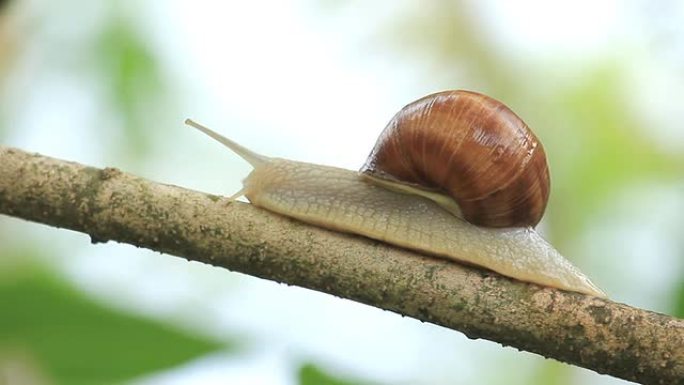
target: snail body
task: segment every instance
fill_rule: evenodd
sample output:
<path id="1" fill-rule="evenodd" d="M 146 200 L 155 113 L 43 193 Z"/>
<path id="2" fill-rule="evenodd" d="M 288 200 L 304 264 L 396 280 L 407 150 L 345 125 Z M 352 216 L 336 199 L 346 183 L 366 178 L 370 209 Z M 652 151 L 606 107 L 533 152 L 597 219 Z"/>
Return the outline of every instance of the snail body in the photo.
<path id="1" fill-rule="evenodd" d="M 464 219 L 464 213 L 455 199 L 433 186 L 414 186 L 412 182 L 405 182 L 393 175 L 386 177 L 376 170 L 368 172 L 370 162 L 366 163 L 361 173 L 339 168 L 264 156 L 249 150 L 209 129 L 187 119 L 187 123 L 222 143 L 239 155 L 253 166 L 253 170 L 243 181 L 243 189 L 233 197 L 244 195 L 255 206 L 314 225 L 337 231 L 360 235 L 405 248 L 458 262 L 480 266 L 512 278 L 545 286 L 602 297 L 604 293 L 537 233 L 532 226 L 502 227 L 477 226 Z M 506 215 L 518 221 L 526 216 Z M 495 218 L 498 224 L 502 223 L 500 216 Z"/>

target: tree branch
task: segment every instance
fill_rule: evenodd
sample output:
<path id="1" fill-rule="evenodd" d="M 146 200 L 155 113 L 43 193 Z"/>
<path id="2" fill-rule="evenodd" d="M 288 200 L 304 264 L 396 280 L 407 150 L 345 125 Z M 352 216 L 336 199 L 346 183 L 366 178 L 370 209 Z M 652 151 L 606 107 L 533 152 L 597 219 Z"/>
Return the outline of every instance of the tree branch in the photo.
<path id="1" fill-rule="evenodd" d="M 360 237 L 320 229 L 258 209 L 248 204 L 231 202 L 226 198 L 149 181 L 112 168 L 98 169 L 0 146 L 0 213 L 89 234 L 93 243 L 111 240 L 136 245 L 267 279 L 321 291 L 460 331 L 471 338 L 483 338 L 603 373 L 647 384 L 684 384 L 684 320 L 588 296 L 551 289 L 516 281 L 493 273 L 425 256 Z"/>

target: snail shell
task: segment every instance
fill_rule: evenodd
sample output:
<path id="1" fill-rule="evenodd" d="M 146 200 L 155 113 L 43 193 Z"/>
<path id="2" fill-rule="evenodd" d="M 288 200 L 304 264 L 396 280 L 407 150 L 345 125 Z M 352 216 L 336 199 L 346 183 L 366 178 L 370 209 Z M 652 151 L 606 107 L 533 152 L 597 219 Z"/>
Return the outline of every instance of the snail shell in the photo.
<path id="1" fill-rule="evenodd" d="M 512 111 L 502 103 L 479 93 L 459 90 L 441 92 L 424 97 L 406 106 L 393 117 L 380 136 L 361 172 L 388 185 L 399 183 L 399 190 L 408 191 L 407 186 L 417 189 L 414 193 L 425 195 L 426 190 L 450 196 L 455 202 L 458 208 L 443 199 L 438 203 L 473 224 L 486 227 L 533 227 L 541 220 L 548 200 L 550 185 L 545 153 L 542 145 L 526 124 Z"/>

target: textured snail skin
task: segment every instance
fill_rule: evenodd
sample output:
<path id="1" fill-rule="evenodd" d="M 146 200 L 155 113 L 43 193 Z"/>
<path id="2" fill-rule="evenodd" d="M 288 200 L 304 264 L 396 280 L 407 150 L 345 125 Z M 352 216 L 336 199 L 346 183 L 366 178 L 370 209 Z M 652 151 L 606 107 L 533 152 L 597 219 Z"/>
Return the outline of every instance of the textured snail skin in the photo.
<path id="1" fill-rule="evenodd" d="M 236 196 L 244 195 L 254 205 L 279 214 L 332 230 L 356 234 L 439 257 L 483 267 L 512 278 L 545 286 L 602 297 L 604 293 L 531 228 L 516 228 L 500 229 L 475 226 L 455 216 L 430 199 L 385 188 L 371 182 L 355 171 L 276 158 L 269 158 L 255 153 L 210 130 L 191 121 L 185 122 L 202 131 L 230 148 L 255 167 L 243 182 L 244 187 Z"/>
<path id="2" fill-rule="evenodd" d="M 574 266 L 562 256 L 532 228 L 517 228 L 497 229 L 474 226 L 452 215 L 434 202 L 422 197 L 391 191 L 366 181 L 353 171 L 280 159 L 273 159 L 263 165 L 255 168 L 244 181 L 244 195 L 256 206 L 309 223 L 338 231 L 357 234 L 399 246 L 460 262 L 470 263 L 522 281 L 603 297 L 606 295 Z"/>
<path id="3" fill-rule="evenodd" d="M 470 91 L 456 90 L 429 95 L 407 105 L 394 116 L 383 131 L 361 171 L 377 180 L 384 180 L 415 188 L 418 194 L 425 190 L 442 193 L 455 200 L 463 218 L 476 225 L 488 227 L 534 227 L 542 218 L 548 199 L 550 187 L 549 174 L 544 150 L 539 140 L 524 122 L 504 104 L 488 96 Z"/>

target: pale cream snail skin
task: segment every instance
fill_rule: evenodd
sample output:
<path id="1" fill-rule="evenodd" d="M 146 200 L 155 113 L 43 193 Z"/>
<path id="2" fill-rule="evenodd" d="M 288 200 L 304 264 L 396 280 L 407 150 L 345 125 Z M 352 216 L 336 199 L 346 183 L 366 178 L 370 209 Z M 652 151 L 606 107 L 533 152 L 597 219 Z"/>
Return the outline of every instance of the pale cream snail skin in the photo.
<path id="1" fill-rule="evenodd" d="M 502 104 L 486 96 L 468 91 L 446 91 L 425 97 L 408 105 L 390 121 L 361 172 L 260 155 L 189 119 L 185 122 L 220 142 L 251 164 L 253 170 L 243 181 L 243 187 L 233 198 L 243 195 L 255 206 L 327 229 L 360 235 L 438 257 L 479 266 L 512 278 L 545 286 L 602 297 L 607 296 L 532 228 L 541 218 L 548 196 L 548 172 L 543 151 L 536 138 L 515 114 Z M 464 179 L 477 172 L 471 167 L 448 166 L 450 161 L 458 161 L 459 156 L 446 151 L 448 161 L 429 159 L 442 151 L 444 145 L 424 139 L 413 131 L 427 127 L 431 130 L 441 124 L 430 120 L 433 116 L 440 120 L 447 119 L 450 126 L 466 123 L 466 127 L 438 128 L 440 140 L 452 141 L 457 149 L 471 152 L 485 150 L 485 158 L 500 157 L 489 163 L 478 155 L 467 154 L 466 158 L 474 158 L 488 176 L 498 168 L 508 173 L 500 187 L 492 188 L 472 177 L 470 183 L 483 191 L 482 197 L 467 190 L 456 197 L 446 188 L 435 187 L 435 183 L 451 178 L 439 170 L 431 175 L 412 169 L 433 164 L 449 173 L 465 173 Z M 493 131 L 504 131 L 503 140 L 522 142 L 521 167 L 511 165 L 511 148 L 519 145 L 504 147 L 491 135 L 492 117 L 503 113 L 504 121 L 495 123 Z M 409 170 L 403 173 L 393 166 L 383 169 L 387 160 L 408 150 L 402 148 L 402 140 L 394 138 L 397 131 L 413 147 L 419 148 L 413 160 L 402 159 L 397 163 Z M 501 213 L 487 213 L 487 206 L 493 207 Z M 453 130 L 468 131 L 464 134 L 453 134 Z M 496 202 L 495 198 L 514 202 Z M 402 122 L 409 114 L 408 124 Z M 538 147 L 541 157 L 535 154 Z M 525 213 L 515 213 L 520 208 Z"/>

